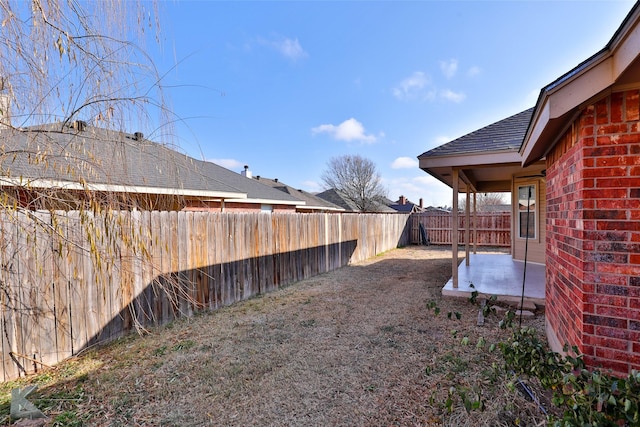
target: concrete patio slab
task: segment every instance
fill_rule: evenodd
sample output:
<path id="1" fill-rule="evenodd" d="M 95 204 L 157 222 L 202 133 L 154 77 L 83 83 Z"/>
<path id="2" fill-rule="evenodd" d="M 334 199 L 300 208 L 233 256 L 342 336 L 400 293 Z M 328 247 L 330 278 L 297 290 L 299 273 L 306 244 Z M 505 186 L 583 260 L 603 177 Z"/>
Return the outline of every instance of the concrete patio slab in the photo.
<path id="1" fill-rule="evenodd" d="M 464 259 L 458 267 L 458 278 L 459 284 L 458 288 L 453 288 L 452 278 L 447 282 L 442 291 L 443 296 L 469 297 L 474 290 L 487 297 L 495 295 L 502 301 L 520 302 L 523 289 L 523 279 L 525 262 L 514 260 L 510 254 L 470 254 L 470 265 L 466 266 Z M 544 306 L 545 302 L 545 265 L 527 262 L 526 269 L 526 279 L 524 288 L 525 301 Z"/>

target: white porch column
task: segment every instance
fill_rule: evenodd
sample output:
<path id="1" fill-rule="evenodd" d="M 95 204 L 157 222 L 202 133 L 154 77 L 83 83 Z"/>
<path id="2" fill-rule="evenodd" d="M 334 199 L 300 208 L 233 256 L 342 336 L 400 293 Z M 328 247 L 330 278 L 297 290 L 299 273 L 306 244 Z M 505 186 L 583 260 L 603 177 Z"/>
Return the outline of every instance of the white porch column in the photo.
<path id="1" fill-rule="evenodd" d="M 452 174 L 453 193 L 452 210 L 452 280 L 454 289 L 458 289 L 458 220 L 459 222 L 458 213 L 459 180 L 459 170 L 453 167 Z"/>
<path id="2" fill-rule="evenodd" d="M 473 193 L 473 248 L 473 253 L 477 255 L 477 242 L 478 238 L 477 229 L 477 193 L 475 190 Z"/>
<path id="3" fill-rule="evenodd" d="M 465 212 L 465 265 L 468 266 L 470 265 L 470 233 L 471 229 L 470 216 L 470 192 L 468 184 L 467 187 L 466 195 Z"/>

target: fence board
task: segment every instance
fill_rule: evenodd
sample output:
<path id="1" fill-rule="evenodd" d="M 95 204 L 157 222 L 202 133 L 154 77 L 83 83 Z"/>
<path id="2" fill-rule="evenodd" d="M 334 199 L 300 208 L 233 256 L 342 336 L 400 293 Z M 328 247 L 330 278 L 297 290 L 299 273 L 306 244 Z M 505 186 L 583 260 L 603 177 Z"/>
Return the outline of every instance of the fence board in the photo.
<path id="1" fill-rule="evenodd" d="M 4 289 L 2 293 L 2 340 L 3 362 L 3 377 L 5 380 L 17 377 L 20 373 L 17 366 L 10 357 L 10 352 L 15 351 L 16 341 L 15 326 L 17 321 L 16 318 L 18 313 L 15 301 L 15 285 L 19 278 L 16 278 L 14 263 L 17 262 L 15 255 L 17 248 L 16 230 L 17 226 L 11 218 L 4 217 L 2 223 L 2 272 L 2 282 Z"/>
<path id="2" fill-rule="evenodd" d="M 75 354 L 93 343 L 107 341 L 140 327 L 164 323 L 182 315 L 191 315 L 196 310 L 218 308 L 311 276 L 369 258 L 381 252 L 410 243 L 407 214 L 290 214 L 175 212 L 110 212 L 105 218 L 77 212 L 43 212 L 23 214 L 4 212 L 0 214 L 0 280 L 4 287 L 0 320 L 3 380 L 15 378 L 20 374 L 19 362 L 29 372 L 36 366 L 11 358 L 11 353 L 35 357 L 43 363 L 53 364 Z M 44 232 L 37 222 L 58 229 L 59 235 Z M 96 223 L 92 231 L 82 226 L 82 218 Z M 93 232 L 94 240 L 88 238 L 87 231 Z"/>
<path id="3" fill-rule="evenodd" d="M 33 280 L 34 285 L 40 283 L 42 287 L 34 291 L 37 299 L 36 305 L 39 314 L 36 318 L 35 330 L 43 331 L 39 334 L 40 341 L 34 350 L 33 358 L 48 365 L 53 365 L 56 361 L 56 353 L 55 332 L 56 332 L 54 311 L 53 306 L 55 302 L 55 297 L 53 271 L 53 265 L 51 261 L 52 253 L 50 249 L 51 241 L 49 238 L 49 234 L 44 231 L 43 226 L 48 226 L 49 219 L 48 215 L 44 215 L 36 212 L 34 215 L 37 219 L 38 224 L 34 232 L 36 253 L 36 261 L 39 265 L 39 270 L 40 276 L 39 281 Z M 35 365 L 34 369 L 38 370 L 42 367 Z M 45 351 L 45 353 L 37 353 L 38 350 Z"/>
<path id="4" fill-rule="evenodd" d="M 38 339 L 31 333 L 34 324 L 33 301 L 31 301 L 32 289 L 32 281 L 36 275 L 26 266 L 33 265 L 34 270 L 38 269 L 33 252 L 33 243 L 31 237 L 34 231 L 34 226 L 25 213 L 19 213 L 19 221 L 20 225 L 17 230 L 18 247 L 28 249 L 17 252 L 17 274 L 22 278 L 18 286 L 17 301 L 19 312 L 16 325 L 16 336 L 17 344 L 15 352 L 18 356 L 16 356 L 22 365 L 26 365 L 25 360 L 19 357 L 19 355 L 27 355 Z"/>
<path id="5" fill-rule="evenodd" d="M 477 246 L 492 246 L 509 247 L 511 244 L 511 216 L 510 212 L 481 212 L 477 214 Z M 449 212 L 428 212 L 412 215 L 411 222 L 411 244 L 419 244 L 421 241 L 419 229 L 419 225 L 422 224 L 426 231 L 428 237 L 431 244 L 441 244 L 448 245 L 452 244 L 452 214 Z M 460 214 L 459 219 L 459 244 L 464 243 L 464 237 L 467 226 L 465 216 Z M 473 222 L 473 217 L 472 215 L 470 225 L 470 243 L 474 243 Z"/>
<path id="6" fill-rule="evenodd" d="M 51 227 L 58 230 L 59 235 L 50 235 L 51 241 L 52 283 L 54 288 L 53 315 L 55 323 L 55 358 L 50 362 L 58 362 L 72 355 L 70 350 L 71 334 L 71 328 L 69 312 L 68 277 L 65 248 L 62 242 L 64 241 L 68 233 L 68 221 L 58 224 L 55 221 L 56 216 L 52 216 L 50 222 Z"/>

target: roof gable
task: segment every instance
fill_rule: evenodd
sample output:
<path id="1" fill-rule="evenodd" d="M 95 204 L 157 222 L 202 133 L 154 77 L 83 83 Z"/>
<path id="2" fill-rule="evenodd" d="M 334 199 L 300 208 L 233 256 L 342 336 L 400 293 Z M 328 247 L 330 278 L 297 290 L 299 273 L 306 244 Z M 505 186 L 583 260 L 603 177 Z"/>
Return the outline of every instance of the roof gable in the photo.
<path id="1" fill-rule="evenodd" d="M 542 89 L 535 107 L 531 122 L 521 148 L 522 164 L 526 166 L 542 158 L 555 145 L 558 137 L 584 106 L 618 88 L 638 87 L 640 83 L 640 2 L 636 2 L 631 10 L 611 39 L 604 48 L 563 75 Z"/>
<path id="2" fill-rule="evenodd" d="M 267 185 L 273 188 L 291 195 L 301 201 L 300 206 L 307 209 L 339 211 L 344 211 L 345 209 L 327 200 L 300 189 L 296 189 L 277 180 L 256 176 L 255 180 L 265 185 Z"/>

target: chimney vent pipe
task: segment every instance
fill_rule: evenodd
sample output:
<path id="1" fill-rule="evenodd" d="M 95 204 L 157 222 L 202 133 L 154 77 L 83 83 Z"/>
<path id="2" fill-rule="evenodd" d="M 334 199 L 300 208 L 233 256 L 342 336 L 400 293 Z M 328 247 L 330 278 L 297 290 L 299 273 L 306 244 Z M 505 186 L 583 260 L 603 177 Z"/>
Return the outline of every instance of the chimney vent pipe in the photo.
<path id="1" fill-rule="evenodd" d="M 248 165 L 245 165 L 244 167 L 244 171 L 241 172 L 241 175 L 246 177 L 248 178 L 252 178 L 252 174 L 250 170 Z"/>

